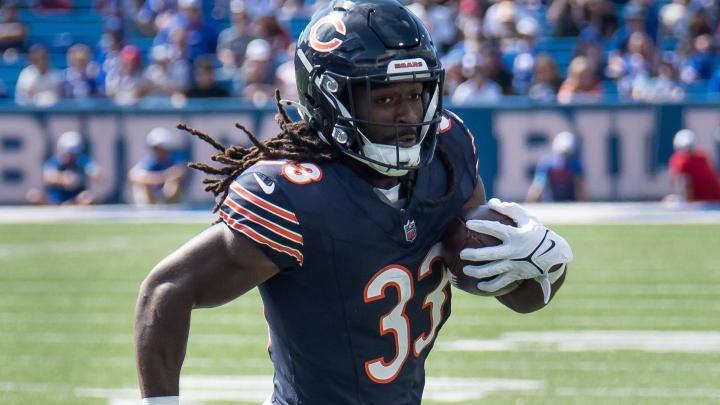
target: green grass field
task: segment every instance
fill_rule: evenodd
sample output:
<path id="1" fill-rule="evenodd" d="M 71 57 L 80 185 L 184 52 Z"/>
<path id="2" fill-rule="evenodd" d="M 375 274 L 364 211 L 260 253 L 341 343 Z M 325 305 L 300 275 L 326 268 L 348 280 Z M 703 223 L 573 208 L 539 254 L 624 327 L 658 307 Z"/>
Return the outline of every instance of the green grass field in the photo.
<path id="1" fill-rule="evenodd" d="M 563 290 L 549 307 L 530 315 L 515 314 L 492 299 L 476 297 L 455 290 L 452 316 L 440 334 L 428 364 L 428 404 L 442 404 L 454 399 L 460 404 L 720 404 L 720 225 L 647 225 L 597 226 L 566 225 L 553 227 L 570 241 L 576 254 Z M 154 263 L 206 226 L 202 224 L 99 224 L 0 225 L 0 404 L 138 404 L 132 344 L 132 314 L 139 284 Z M 183 372 L 183 398 L 214 398 L 213 404 L 234 403 L 230 398 L 245 398 L 247 404 L 260 404 L 237 387 L 263 395 L 264 386 L 238 376 L 270 376 L 273 370 L 266 353 L 267 333 L 258 293 L 254 291 L 226 306 L 194 312 L 186 362 Z M 208 380 L 228 383 L 211 385 Z"/>

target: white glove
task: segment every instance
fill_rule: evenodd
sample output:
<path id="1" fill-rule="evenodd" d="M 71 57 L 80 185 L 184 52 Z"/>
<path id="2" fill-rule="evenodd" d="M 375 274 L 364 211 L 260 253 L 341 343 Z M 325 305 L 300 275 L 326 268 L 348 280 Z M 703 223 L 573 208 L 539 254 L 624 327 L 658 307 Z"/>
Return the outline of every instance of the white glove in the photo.
<path id="1" fill-rule="evenodd" d="M 541 285 L 545 304 L 549 301 L 552 284 L 564 273 L 566 264 L 573 260 L 573 253 L 566 240 L 540 223 L 536 218 L 528 214 L 526 210 L 516 203 L 502 202 L 494 197 L 488 203 L 488 207 L 511 218 L 517 223 L 517 227 L 506 225 L 499 222 L 486 220 L 467 220 L 466 227 L 475 232 L 491 235 L 501 240 L 502 244 L 495 246 L 479 248 L 465 248 L 460 253 L 460 259 L 471 261 L 493 261 L 489 264 L 464 266 L 463 271 L 466 275 L 477 278 L 496 277 L 491 280 L 479 282 L 477 286 L 479 290 L 491 293 L 499 290 L 516 280 L 534 279 Z M 561 263 L 561 268 L 550 273 L 550 268 Z"/>

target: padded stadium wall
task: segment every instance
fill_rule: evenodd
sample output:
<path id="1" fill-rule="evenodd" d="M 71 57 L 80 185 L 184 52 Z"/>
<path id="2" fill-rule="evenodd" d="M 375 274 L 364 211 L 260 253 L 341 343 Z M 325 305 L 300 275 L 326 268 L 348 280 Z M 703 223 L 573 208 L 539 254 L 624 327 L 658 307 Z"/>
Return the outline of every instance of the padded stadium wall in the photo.
<path id="1" fill-rule="evenodd" d="M 539 158 L 550 151 L 550 141 L 553 135 L 566 129 L 581 136 L 580 153 L 585 166 L 587 190 L 591 199 L 603 201 L 655 200 L 669 192 L 667 162 L 672 152 L 672 138 L 677 129 L 688 128 L 696 132 L 699 146 L 705 150 L 716 165 L 720 156 L 720 116 L 717 103 L 662 104 L 612 103 L 567 106 L 549 105 L 505 105 L 452 108 L 464 121 L 473 134 L 480 153 L 479 169 L 490 195 L 512 200 L 522 200 L 530 184 L 534 167 Z M 236 102 L 207 100 L 178 110 L 167 103 L 146 103 L 133 107 L 116 107 L 109 103 L 84 105 L 63 103 L 50 108 L 22 108 L 11 105 L 0 105 L 0 204 L 24 204 L 26 191 L 34 187 L 41 187 L 43 162 L 52 155 L 54 142 L 61 133 L 70 130 L 78 131 L 85 137 L 89 154 L 102 168 L 103 180 L 91 187 L 99 203 L 128 202 L 129 192 L 125 174 L 145 153 L 145 136 L 153 128 L 160 126 L 172 128 L 178 123 L 185 123 L 208 133 L 225 144 L 249 145 L 249 141 L 233 124 L 239 121 L 263 139 L 278 133 L 274 107 L 260 108 Z M 209 157 L 214 151 L 210 146 L 186 133 L 178 131 L 181 150 L 189 160 L 209 162 Z M 194 205 L 212 202 L 211 195 L 202 190 L 202 173 L 192 172 L 189 178 L 185 201 Z"/>

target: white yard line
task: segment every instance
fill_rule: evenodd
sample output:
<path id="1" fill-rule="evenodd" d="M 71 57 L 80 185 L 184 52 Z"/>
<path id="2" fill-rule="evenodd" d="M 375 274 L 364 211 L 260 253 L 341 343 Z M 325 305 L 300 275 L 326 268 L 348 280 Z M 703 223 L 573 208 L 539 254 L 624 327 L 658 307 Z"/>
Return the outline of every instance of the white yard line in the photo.
<path id="1" fill-rule="evenodd" d="M 648 331 L 638 330 L 630 331 L 616 330 L 610 331 L 602 330 L 535 332 L 511 332 L 502 334 L 498 339 L 472 339 L 437 342 L 438 350 L 451 351 L 550 351 L 570 352 L 585 351 L 606 351 L 631 350 L 648 352 L 707 353 L 715 353 L 720 352 L 720 332 L 700 331 Z"/>
<path id="2" fill-rule="evenodd" d="M 244 401 L 261 403 L 272 391 L 272 377 L 268 376 L 186 376 L 180 378 L 180 395 L 184 403 L 204 403 L 214 401 Z M 544 382 L 535 380 L 479 378 L 427 378 L 423 399 L 449 403 L 476 400 L 481 399 L 489 394 L 502 391 L 529 392 L 544 389 Z M 136 389 L 120 389 L 80 388 L 75 391 L 77 396 L 84 397 L 107 398 L 110 404 L 114 405 L 130 403 L 126 402 L 138 397 L 139 393 Z"/>
<path id="3" fill-rule="evenodd" d="M 572 360 L 564 360 L 560 362 L 554 362 L 543 359 L 535 360 L 514 360 L 510 359 L 494 360 L 481 358 L 468 363 L 464 368 L 468 373 L 480 370 L 499 371 L 525 371 L 550 372 L 555 373 L 560 372 L 565 373 L 572 371 L 597 373 L 604 372 L 657 373 L 695 373 L 703 375 L 710 373 L 720 373 L 720 363 L 699 363 L 691 359 L 684 361 L 649 361 L 645 362 L 629 361 L 619 361 L 616 356 L 606 361 Z"/>

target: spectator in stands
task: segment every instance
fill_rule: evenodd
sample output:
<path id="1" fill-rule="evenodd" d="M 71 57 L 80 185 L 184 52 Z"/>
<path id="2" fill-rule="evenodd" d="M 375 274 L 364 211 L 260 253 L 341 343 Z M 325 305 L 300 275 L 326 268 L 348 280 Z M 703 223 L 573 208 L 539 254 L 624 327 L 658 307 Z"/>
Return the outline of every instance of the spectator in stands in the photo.
<path id="1" fill-rule="evenodd" d="M 221 77 L 227 80 L 231 80 L 243 62 L 248 43 L 257 37 L 251 33 L 251 22 L 247 13 L 244 8 L 244 2 L 241 0 L 233 0 L 230 2 L 231 14 L 231 26 L 223 30 L 219 35 L 218 39 L 217 56 L 222 65 L 221 70 Z"/>
<path id="2" fill-rule="evenodd" d="M 715 57 L 715 53 L 712 49 L 713 45 L 712 35 L 708 34 L 703 34 L 694 38 L 692 45 L 688 53 L 681 52 L 680 71 L 680 80 L 686 85 L 690 85 L 711 79 L 713 72 L 713 61 Z"/>
<path id="3" fill-rule="evenodd" d="M 0 20 L 0 53 L 4 52 L 9 49 L 13 49 L 20 51 L 24 49 L 24 42 L 26 41 L 28 33 L 28 29 L 25 23 L 18 21 L 17 16 L 17 4 L 13 1 L 8 1 L 2 6 Z"/>
<path id="4" fill-rule="evenodd" d="M 715 71 L 709 82 L 708 87 L 708 93 L 714 98 L 720 98 L 720 65 Z"/>
<path id="5" fill-rule="evenodd" d="M 93 11 L 100 16 L 103 22 L 103 31 L 112 30 L 123 32 L 125 27 L 125 15 L 136 15 L 135 11 L 137 10 L 137 4 L 133 4 L 136 2 L 127 2 L 124 0 L 93 0 Z"/>
<path id="6" fill-rule="evenodd" d="M 714 2 L 709 2 L 705 4 L 699 1 L 691 3 L 690 12 L 687 29 L 687 38 L 695 38 L 702 35 L 708 34 L 713 35 L 713 30 L 711 24 L 711 20 L 714 14 L 711 9 Z"/>
<path id="7" fill-rule="evenodd" d="M 256 0 L 239 0 L 242 4 L 243 9 L 247 12 L 251 20 L 255 21 L 259 19 L 264 16 L 270 15 L 274 13 L 276 9 L 279 2 L 278 0 L 254 1 Z"/>
<path id="8" fill-rule="evenodd" d="M 268 15 L 260 18 L 253 23 L 253 30 L 255 36 L 264 40 L 269 44 L 271 53 L 270 58 L 273 68 L 289 59 L 290 55 L 285 52 L 293 41 L 288 31 L 282 26 L 274 15 Z"/>
<path id="9" fill-rule="evenodd" d="M 709 2 L 693 0 L 675 0 L 670 3 L 664 4 L 660 10 L 660 20 L 662 32 L 669 37 L 675 37 L 681 40 L 691 40 L 700 35 L 713 33 L 712 23 L 717 21 L 717 2 Z"/>
<path id="10" fill-rule="evenodd" d="M 573 102 L 590 102 L 599 101 L 602 97 L 604 90 L 601 81 L 586 58 L 581 56 L 573 58 L 568 69 L 568 76 L 563 82 L 558 92 L 557 99 L 559 103 L 566 104 Z"/>
<path id="11" fill-rule="evenodd" d="M 137 14 L 136 20 L 137 28 L 146 36 L 153 36 L 167 23 L 169 19 L 177 13 L 177 0 L 148 0 L 143 2 L 143 4 Z"/>
<path id="12" fill-rule="evenodd" d="M 484 62 L 486 77 L 500 86 L 504 95 L 509 95 L 513 94 L 512 81 L 512 73 L 506 68 L 502 62 L 501 54 L 499 48 L 491 42 L 489 42 L 484 45 L 481 53 L 481 57 Z"/>
<path id="13" fill-rule="evenodd" d="M 559 133 L 553 138 L 552 147 L 552 153 L 543 157 L 537 164 L 533 181 L 528 191 L 526 200 L 530 202 L 551 201 L 581 201 L 586 199 L 585 194 L 583 176 L 584 172 L 582 163 L 577 154 L 578 141 L 575 135 L 570 132 L 564 131 Z"/>
<path id="14" fill-rule="evenodd" d="M 598 32 L 603 39 L 609 39 L 617 30 L 619 26 L 618 17 L 616 13 L 614 3 L 609 0 L 587 0 L 584 4 L 584 6 L 586 25 L 582 28 L 581 32 L 587 29 L 592 29 Z"/>
<path id="15" fill-rule="evenodd" d="M 678 73 L 671 55 L 666 55 L 660 63 L 659 63 L 656 76 L 652 77 L 644 74 L 636 76 L 632 84 L 632 99 L 639 101 L 655 102 L 672 101 L 681 101 L 685 96 L 685 92 L 678 78 Z"/>
<path id="16" fill-rule="evenodd" d="M 441 54 L 446 52 L 453 43 L 457 40 L 458 30 L 456 24 L 452 23 L 455 19 L 452 11 L 444 5 L 431 0 L 416 0 L 408 5 L 408 9 L 424 22 L 436 46 Z"/>
<path id="17" fill-rule="evenodd" d="M 484 37 L 497 39 L 515 36 L 515 25 L 518 20 L 525 18 L 532 18 L 538 21 L 538 14 L 534 12 L 523 5 L 512 0 L 501 0 L 487 8 L 483 22 Z"/>
<path id="18" fill-rule="evenodd" d="M 501 98 L 503 94 L 500 86 L 488 78 L 486 67 L 481 57 L 473 66 L 469 67 L 473 72 L 466 81 L 458 85 L 452 96 L 452 103 L 455 105 L 478 103 L 489 103 L 498 102 Z"/>
<path id="19" fill-rule="evenodd" d="M 175 203 L 180 202 L 186 173 L 186 160 L 177 152 L 178 146 L 177 138 L 167 129 L 162 127 L 156 127 L 147 134 L 146 142 L 149 150 L 148 154 L 129 171 L 128 178 L 132 185 L 133 203 L 140 205 L 159 203 Z"/>
<path id="20" fill-rule="evenodd" d="M 144 76 L 148 86 L 147 96 L 154 97 L 165 97 L 183 93 L 188 85 L 189 81 L 190 70 L 187 62 L 183 59 L 172 60 L 171 49 L 169 45 L 166 44 L 162 45 L 157 45 L 151 48 L 151 55 L 153 62 L 145 69 Z"/>
<path id="21" fill-rule="evenodd" d="M 679 38 L 687 39 L 688 33 L 688 22 L 690 13 L 689 6 L 690 0 L 674 0 L 671 2 L 663 5 L 660 10 L 660 25 L 661 31 L 664 35 Z"/>
<path id="22" fill-rule="evenodd" d="M 465 22 L 469 19 L 478 19 L 482 20 L 487 11 L 488 7 L 492 4 L 488 1 L 484 0 L 460 0 L 458 6 L 458 18 L 457 16 L 458 26 L 463 27 Z"/>
<path id="23" fill-rule="evenodd" d="M 618 27 L 618 21 L 613 2 L 609 0 L 553 0 L 548 10 L 546 16 L 549 23 L 553 28 L 552 35 L 559 37 L 572 37 L 577 36 L 584 30 L 589 28 L 595 30 L 604 38 L 610 38 Z"/>
<path id="24" fill-rule="evenodd" d="M 2 79 L 0 79 L 0 99 L 8 98 L 9 96 L 9 94 L 7 86 L 4 80 Z"/>
<path id="25" fill-rule="evenodd" d="M 518 4 L 511 0 L 502 0 L 489 7 L 484 19 L 484 33 L 485 37 L 498 41 L 502 44 L 502 40 L 508 38 L 512 38 L 516 36 L 516 21 L 524 17 L 517 15 Z"/>
<path id="26" fill-rule="evenodd" d="M 455 53 L 453 52 L 442 59 L 442 64 L 445 69 L 445 82 L 443 88 L 444 96 L 451 96 L 454 94 L 457 87 L 468 78 L 464 73 L 471 74 L 472 70 L 463 71 L 463 59 L 468 58 L 477 58 L 477 54 L 472 53 L 470 54 Z"/>
<path id="27" fill-rule="evenodd" d="M 604 51 L 605 43 L 605 39 L 599 31 L 592 27 L 587 27 L 582 30 L 576 42 L 576 46 L 573 53 L 573 57 L 580 56 L 584 56 L 592 67 L 594 72 L 600 77 L 603 77 L 605 70 L 605 63 L 606 63 Z"/>
<path id="28" fill-rule="evenodd" d="M 450 64 L 457 64 L 462 60 L 465 55 L 476 55 L 481 53 L 485 40 L 482 29 L 482 19 L 478 17 L 469 17 L 464 20 L 461 32 L 462 39 L 453 45 L 448 52 L 443 58 L 443 64 L 447 69 Z"/>
<path id="29" fill-rule="evenodd" d="M 279 66 L 275 72 L 275 84 L 283 99 L 298 100 L 296 80 L 296 75 L 294 67 L 294 59 L 290 59 Z M 295 42 L 289 46 L 288 53 L 289 55 L 293 55 L 295 51 Z"/>
<path id="30" fill-rule="evenodd" d="M 537 53 L 536 42 L 537 35 L 539 34 L 539 26 L 536 20 L 529 18 L 522 18 L 516 25 L 517 37 L 508 42 L 503 52 L 505 56 L 502 58 L 512 64 L 513 82 L 513 90 L 514 94 L 527 94 L 532 78 L 535 55 Z"/>
<path id="31" fill-rule="evenodd" d="M 655 45 L 646 33 L 638 31 L 633 33 L 628 40 L 627 52 L 611 59 L 608 64 L 607 71 L 608 76 L 616 79 L 619 94 L 623 96 L 630 96 L 632 91 L 633 83 L 636 78 L 648 78 L 655 75 L 657 64 L 657 54 Z"/>
<path id="32" fill-rule="evenodd" d="M 241 69 L 241 73 L 240 77 L 242 80 L 235 83 L 236 89 L 241 98 L 251 101 L 257 105 L 263 105 L 274 96 L 275 71 L 272 68 L 272 52 L 269 44 L 263 39 L 254 39 L 247 47 L 245 60 Z"/>
<path id="33" fill-rule="evenodd" d="M 629 39 L 632 34 L 636 32 L 641 32 L 647 34 L 654 44 L 656 41 L 657 22 L 652 20 L 655 16 L 648 12 L 651 11 L 646 4 L 638 0 L 632 0 L 623 7 L 623 23 L 619 29 L 615 32 L 609 42 L 610 57 L 626 52 Z"/>
<path id="34" fill-rule="evenodd" d="M 72 4 L 71 0 L 35 0 L 35 7 L 40 10 L 45 11 L 68 11 L 72 9 Z"/>
<path id="35" fill-rule="evenodd" d="M 97 51 L 97 62 L 100 66 L 100 73 L 97 80 L 104 94 L 104 84 L 107 76 L 115 74 L 119 71 L 121 63 L 120 52 L 124 46 L 123 37 L 121 31 L 115 30 L 107 30 L 102 35 L 98 44 Z"/>
<path id="36" fill-rule="evenodd" d="M 290 27 L 294 22 L 300 24 L 307 25 L 308 22 L 312 13 L 312 7 L 304 0 L 280 0 L 278 6 L 276 7 L 275 14 L 279 22 L 286 27 Z M 233 0 L 237 2 L 242 0 Z"/>
<path id="37" fill-rule="evenodd" d="M 89 159 L 83 150 L 83 141 L 81 135 L 74 131 L 64 132 L 58 139 L 54 155 L 44 165 L 43 174 L 44 191 L 32 189 L 27 193 L 27 201 L 34 204 L 72 204 L 89 205 L 94 201 L 94 197 L 88 189 L 90 180 L 97 181 L 101 178 L 99 166 Z"/>
<path id="38" fill-rule="evenodd" d="M 16 84 L 15 93 L 15 102 L 19 105 L 28 105 L 32 104 L 40 106 L 49 106 L 54 104 L 60 99 L 62 83 L 62 74 L 50 66 L 49 60 L 46 49 L 43 45 L 37 44 L 31 47 L 29 51 L 29 65 L 24 68 L 20 73 Z"/>
<path id="39" fill-rule="evenodd" d="M 182 49 L 180 53 L 192 64 L 195 58 L 201 55 L 210 54 L 215 54 L 217 47 L 217 40 L 218 34 L 213 25 L 209 24 L 204 17 L 202 0 L 178 0 L 180 12 L 171 18 L 167 22 L 159 31 L 154 41 L 154 45 L 162 45 L 168 43 L 173 43 L 177 46 L 183 46 L 188 48 Z"/>
<path id="40" fill-rule="evenodd" d="M 90 48 L 83 44 L 75 44 L 67 51 L 67 59 L 68 67 L 64 70 L 63 77 L 63 98 L 86 99 L 100 95 L 97 80 L 100 73 L 100 67 L 98 63 L 90 60 L 92 59 Z"/>
<path id="41" fill-rule="evenodd" d="M 720 202 L 720 184 L 716 172 L 703 151 L 696 147 L 696 138 L 695 133 L 687 129 L 679 130 L 673 140 L 674 152 L 669 161 L 670 180 L 675 194 L 665 197 L 665 201 L 669 203 L 683 202 L 710 201 Z"/>
<path id="42" fill-rule="evenodd" d="M 546 18 L 549 24 L 552 28 L 552 35 L 558 37 L 568 37 L 577 36 L 580 32 L 581 28 L 585 25 L 585 17 L 582 2 L 574 0 L 553 0 L 550 5 L 546 14 Z"/>
<path id="43" fill-rule="evenodd" d="M 555 101 L 558 90 L 562 82 L 559 74 L 557 65 L 551 54 L 545 53 L 541 53 L 535 58 L 534 65 L 533 74 L 530 87 L 528 91 L 529 98 L 535 101 L 546 102 L 550 102 Z"/>
<path id="44" fill-rule="evenodd" d="M 143 75 L 142 64 L 142 55 L 140 49 L 133 45 L 125 45 L 120 52 L 120 68 L 115 73 L 110 74 L 106 77 L 105 86 L 106 95 L 111 98 L 119 105 L 130 105 L 135 103 L 147 94 L 148 89 L 148 85 L 147 81 Z"/>
<path id="45" fill-rule="evenodd" d="M 206 98 L 227 97 L 231 96 L 228 90 L 217 83 L 215 77 L 215 70 L 213 66 L 213 59 L 208 54 L 197 58 L 194 64 L 194 79 L 191 85 L 184 94 L 188 98 Z"/>

